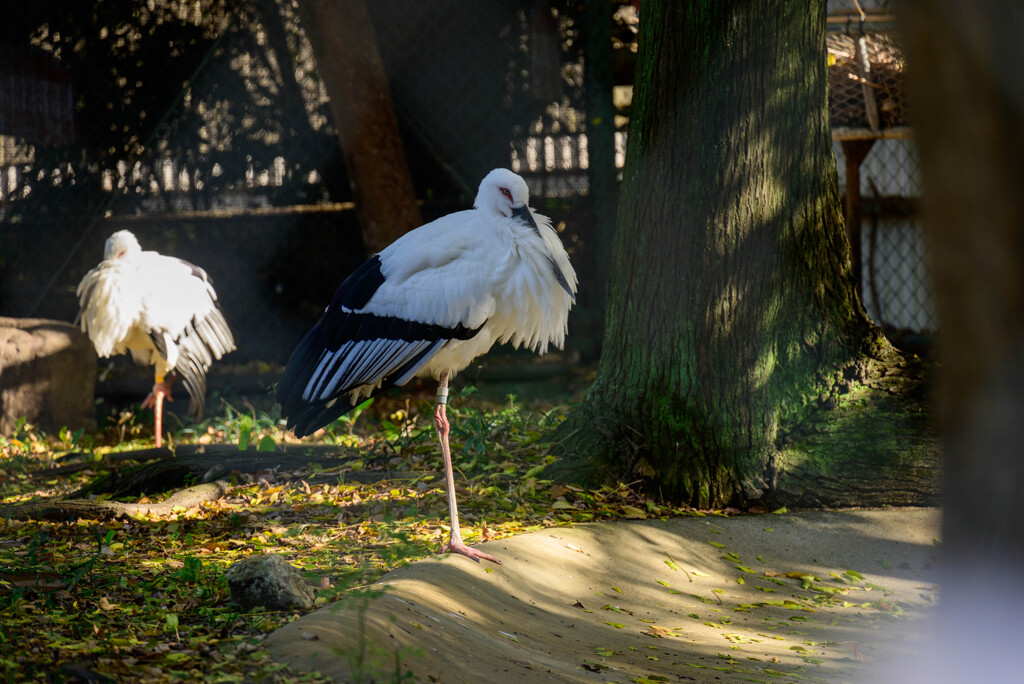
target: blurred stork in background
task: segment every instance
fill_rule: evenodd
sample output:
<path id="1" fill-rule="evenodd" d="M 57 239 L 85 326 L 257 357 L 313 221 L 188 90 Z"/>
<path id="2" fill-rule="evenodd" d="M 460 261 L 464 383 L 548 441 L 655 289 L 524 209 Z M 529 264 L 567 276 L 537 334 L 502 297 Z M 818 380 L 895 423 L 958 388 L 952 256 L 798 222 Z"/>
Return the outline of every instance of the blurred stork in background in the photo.
<path id="1" fill-rule="evenodd" d="M 142 405 L 154 409 L 156 448 L 162 445 L 162 415 L 164 398 L 171 402 L 171 386 L 176 376 L 180 377 L 190 397 L 190 414 L 197 420 L 201 419 L 205 407 L 206 373 L 214 360 L 235 349 L 234 339 L 217 301 L 217 297 L 206 271 L 188 262 L 151 251 L 143 251 L 134 235 L 125 229 L 112 234 L 106 241 L 103 261 L 84 276 L 77 289 L 80 305 L 79 320 L 83 332 L 87 333 L 99 356 L 104 358 L 128 351 L 138 364 L 155 366 L 155 384 Z"/>

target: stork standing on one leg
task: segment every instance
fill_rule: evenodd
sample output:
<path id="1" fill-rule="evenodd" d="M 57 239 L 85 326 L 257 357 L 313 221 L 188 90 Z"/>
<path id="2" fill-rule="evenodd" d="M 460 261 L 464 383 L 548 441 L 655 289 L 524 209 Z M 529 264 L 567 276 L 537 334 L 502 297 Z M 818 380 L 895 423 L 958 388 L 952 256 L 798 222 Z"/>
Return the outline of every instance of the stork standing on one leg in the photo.
<path id="1" fill-rule="evenodd" d="M 394 386 L 402 386 L 414 376 L 435 377 L 439 383 L 433 420 L 444 460 L 451 529 L 444 551 L 499 563 L 493 556 L 465 546 L 460 533 L 446 411 L 449 379 L 500 341 L 544 353 L 550 343 L 561 349 L 567 330 L 568 313 L 575 299 L 577 279 L 566 252 L 548 218 L 533 212 L 528 205 L 528 186 L 521 177 L 505 169 L 495 169 L 482 180 L 472 209 L 450 214 L 407 233 L 366 262 L 344 281 L 319 320 L 296 347 L 275 394 L 297 437 L 308 435 L 351 410 L 360 400 Z"/>
<path id="2" fill-rule="evenodd" d="M 83 332 L 87 333 L 100 357 L 129 352 L 138 364 L 155 366 L 155 384 L 142 406 L 154 408 L 155 445 L 161 447 L 163 400 L 171 401 L 171 383 L 179 375 L 190 397 L 190 413 L 196 420 L 201 419 L 205 405 L 206 373 L 214 360 L 235 349 L 234 339 L 217 301 L 217 296 L 205 271 L 189 262 L 142 249 L 133 233 L 123 230 L 112 234 L 106 241 L 103 261 L 84 276 L 77 289 L 80 305 L 79 319 Z"/>

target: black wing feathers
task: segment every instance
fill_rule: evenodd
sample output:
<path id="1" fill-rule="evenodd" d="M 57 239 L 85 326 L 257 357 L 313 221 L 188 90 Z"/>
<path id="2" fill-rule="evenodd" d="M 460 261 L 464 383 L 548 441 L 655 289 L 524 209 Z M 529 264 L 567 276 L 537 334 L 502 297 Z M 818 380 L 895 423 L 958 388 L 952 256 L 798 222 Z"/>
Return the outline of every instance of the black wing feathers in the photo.
<path id="1" fill-rule="evenodd" d="M 576 297 L 569 285 L 567 280 L 555 261 L 551 256 L 548 256 L 548 261 L 551 267 L 554 276 L 557 282 L 569 295 L 572 301 L 576 302 Z"/>
<path id="2" fill-rule="evenodd" d="M 235 349 L 235 342 L 221 309 L 215 304 L 214 308 L 203 318 L 193 318 L 191 322 L 174 342 L 178 349 L 178 357 L 174 370 L 181 379 L 190 397 L 190 413 L 197 421 L 201 419 L 205 410 L 206 374 L 214 360 Z"/>
<path id="3" fill-rule="evenodd" d="M 308 402 L 300 399 L 304 385 L 298 387 L 293 411 L 286 409 L 280 393 L 276 396 L 282 405 L 282 414 L 288 417 L 287 427 L 294 430 L 294 434 L 300 438 L 309 434 L 341 417 L 355 408 L 356 404 L 352 404 L 346 396 L 335 396 L 333 400 Z M 429 347 L 394 372 L 383 378 L 380 386 L 370 392 L 366 398 L 372 398 L 395 386 L 395 381 L 442 345 L 442 341 Z M 278 386 L 279 392 L 284 381 L 283 377 Z"/>
<path id="4" fill-rule="evenodd" d="M 326 385 L 326 370 L 319 367 L 326 352 L 337 352 L 347 343 L 351 347 L 343 359 L 333 360 L 328 368 L 332 372 L 341 367 L 380 370 L 380 376 L 366 381 L 367 385 L 381 384 L 370 393 L 372 397 L 389 388 L 439 350 L 448 340 L 472 338 L 482 326 L 472 329 L 460 324 L 452 327 L 415 321 L 397 316 L 386 316 L 358 310 L 366 306 L 385 279 L 379 256 L 373 256 L 349 276 L 335 294 L 330 305 L 313 328 L 304 337 L 294 351 L 276 390 L 276 396 L 290 427 L 294 427 L 297 436 L 308 434 L 338 418 L 354 408 L 348 395 L 363 384 L 345 386 L 341 382 L 327 396 L 309 396 L 306 391 L 315 375 L 319 373 L 315 386 Z M 406 347 L 371 350 L 370 343 L 379 340 L 410 343 Z"/>
<path id="5" fill-rule="evenodd" d="M 218 303 L 214 299 L 212 309 L 203 317 L 194 316 L 188 325 L 175 336 L 175 331 L 156 329 L 150 331 L 149 336 L 157 351 L 165 359 L 169 358 L 165 335 L 170 336 L 178 354 L 173 371 L 181 380 L 190 397 L 189 413 L 196 421 L 201 420 L 205 409 L 206 375 L 214 360 L 235 349 L 235 342 L 229 326 Z M 178 260 L 191 268 L 192 276 L 208 281 L 207 273 L 200 268 L 183 260 Z"/>
<path id="6" fill-rule="evenodd" d="M 329 308 L 344 307 L 351 310 L 362 309 L 385 280 L 381 267 L 380 255 L 375 255 L 358 267 L 342 284 L 336 292 Z"/>

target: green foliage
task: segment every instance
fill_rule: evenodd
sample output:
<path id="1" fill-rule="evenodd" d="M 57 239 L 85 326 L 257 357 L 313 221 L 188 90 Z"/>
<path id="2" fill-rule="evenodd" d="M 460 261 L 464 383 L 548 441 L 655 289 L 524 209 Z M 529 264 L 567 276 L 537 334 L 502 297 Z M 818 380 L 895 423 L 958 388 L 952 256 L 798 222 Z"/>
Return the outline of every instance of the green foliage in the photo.
<path id="1" fill-rule="evenodd" d="M 194 583 L 199 580 L 202 569 L 202 564 L 201 560 L 193 556 L 186 556 L 183 560 L 183 565 L 175 574 L 178 580 L 184 583 Z"/>
<path id="2" fill-rule="evenodd" d="M 358 419 L 363 413 L 368 408 L 373 404 L 373 398 L 364 401 L 358 405 L 348 413 L 338 419 L 340 423 L 346 427 L 349 436 L 353 436 L 355 424 Z"/>
<path id="3" fill-rule="evenodd" d="M 280 670 L 259 647 L 259 638 L 295 618 L 293 612 L 239 613 L 229 599 L 224 573 L 230 564 L 251 553 L 279 553 L 322 579 L 316 606 L 337 599 L 344 610 L 364 611 L 372 593 L 361 590 L 391 570 L 439 551 L 447 536 L 447 507 L 430 403 L 382 398 L 361 405 L 351 423 L 340 422 L 315 442 L 358 448 L 359 462 L 340 458 L 337 466 L 299 473 L 278 473 L 274 484 L 239 481 L 227 499 L 160 517 L 107 522 L 0 521 L 0 643 L 15 642 L 24 646 L 10 660 L 22 672 L 48 673 L 66 658 L 104 658 L 97 671 L 112 678 L 137 678 L 143 662 L 147 681 L 169 681 L 192 671 L 190 678 L 244 680 Z M 460 469 L 459 485 L 469 491 L 459 501 L 465 539 L 472 543 L 534 529 L 591 520 L 675 515 L 684 511 L 639 496 L 627 486 L 588 489 L 555 485 L 543 476 L 552 459 L 548 436 L 564 419 L 566 407 L 538 410 L 512 396 L 502 405 L 487 406 L 476 396 L 471 404 L 457 399 L 450 408 L 453 456 Z M 139 444 L 121 441 L 118 434 L 85 435 L 63 431 L 51 438 L 22 423 L 14 435 L 0 439 L 0 505 L 29 501 L 44 488 L 48 496 L 63 497 L 125 462 L 103 459 L 106 452 Z M 170 436 L 174 444 L 246 441 L 260 448 L 295 442 L 274 416 L 224 405 L 220 415 Z M 360 681 L 408 681 L 407 651 L 365 641 L 358 651 L 346 655 Z M 93 453 L 79 455 L 81 468 L 56 479 L 47 474 L 56 452 L 73 443 L 82 448 L 92 439 Z M 361 484 L 345 476 L 356 470 L 382 479 Z M 398 468 L 413 479 L 383 479 Z M 0 660 L 0 678 L 12 670 Z"/>

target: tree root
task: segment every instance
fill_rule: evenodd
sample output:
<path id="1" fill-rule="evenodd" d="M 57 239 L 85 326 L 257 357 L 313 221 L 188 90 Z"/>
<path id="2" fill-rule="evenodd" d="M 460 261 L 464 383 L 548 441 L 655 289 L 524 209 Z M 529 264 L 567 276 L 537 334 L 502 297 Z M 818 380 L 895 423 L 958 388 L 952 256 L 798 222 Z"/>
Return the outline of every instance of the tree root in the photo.
<path id="1" fill-rule="evenodd" d="M 222 497 L 231 485 L 226 480 L 235 475 L 271 474 L 272 478 L 293 479 L 290 474 L 302 471 L 301 478 L 310 485 L 343 481 L 370 483 L 385 480 L 411 480 L 437 473 L 383 470 L 363 470 L 340 473 L 336 470 L 357 458 L 340 456 L 338 447 L 297 446 L 277 451 L 239 450 L 235 445 L 181 445 L 173 451 L 166 448 L 110 453 L 104 459 L 104 465 L 131 460 L 145 461 L 138 465 L 122 466 L 100 477 L 71 495 L 69 499 L 37 501 L 0 507 L 0 519 L 36 519 L 56 521 L 83 519 L 110 520 L 127 516 L 167 514 L 177 507 L 189 508 Z M 103 495 L 113 498 L 141 496 L 170 490 L 186 486 L 161 503 L 138 504 L 88 498 Z M 98 465 L 94 462 L 70 464 L 41 472 L 37 476 L 50 478 Z M 311 467 L 318 468 L 334 472 L 315 472 Z"/>
<path id="2" fill-rule="evenodd" d="M 169 514 L 179 508 L 192 508 L 205 502 L 218 500 L 229 491 L 229 485 L 225 482 L 218 481 L 198 485 L 184 489 L 157 503 L 123 503 L 114 501 L 73 499 L 67 500 L 45 500 L 0 507 L 0 519 L 45 520 L 56 522 L 66 522 L 80 519 L 111 520 L 150 515 L 161 516 Z"/>

